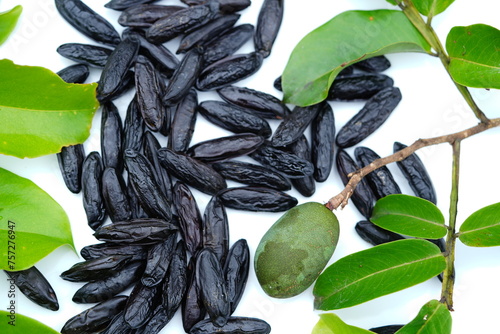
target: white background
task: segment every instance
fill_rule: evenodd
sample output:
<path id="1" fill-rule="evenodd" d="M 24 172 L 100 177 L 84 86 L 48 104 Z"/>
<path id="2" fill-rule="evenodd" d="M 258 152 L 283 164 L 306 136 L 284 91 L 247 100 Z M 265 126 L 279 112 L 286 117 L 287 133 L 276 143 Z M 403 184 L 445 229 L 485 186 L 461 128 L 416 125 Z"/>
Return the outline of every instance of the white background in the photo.
<path id="1" fill-rule="evenodd" d="M 423 54 L 398 54 L 389 56 L 393 66 L 385 73 L 392 77 L 403 93 L 403 100 L 385 124 L 375 133 L 360 144 L 371 148 L 383 156 L 391 154 L 393 141 L 410 144 L 417 139 L 455 132 L 477 124 L 476 120 L 447 76 L 438 59 Z M 498 300 L 500 296 L 500 248 L 475 249 L 466 247 L 457 242 L 456 258 L 455 310 L 453 314 L 453 334 L 498 333 Z M 19 4 L 25 7 L 19 25 L 12 36 L 0 49 L 0 58 L 9 58 L 18 64 L 44 66 L 55 72 L 72 63 L 55 52 L 60 44 L 70 42 L 95 43 L 77 32 L 58 15 L 52 0 L 5 0 L 0 2 L 0 12 Z M 268 92 L 281 98 L 281 93 L 274 89 L 272 83 L 281 73 L 293 48 L 305 34 L 344 10 L 394 8 L 385 1 L 338 0 L 334 1 L 309 0 L 305 1 L 286 1 L 283 24 L 271 55 L 267 58 L 258 74 L 237 84 Z M 479 208 L 500 201 L 500 180 L 498 176 L 500 129 L 494 129 L 463 142 L 458 223 Z M 314 311 L 311 288 L 299 296 L 285 300 L 272 299 L 264 294 L 257 283 L 252 266 L 246 292 L 235 314 L 263 318 L 271 324 L 273 334 L 309 333 L 318 319 L 318 312 Z M 74 195 L 65 188 L 55 156 L 22 160 L 0 155 L 0 166 L 31 179 L 63 206 L 70 219 L 77 251 L 86 245 L 96 242 L 89 227 L 81 203 L 81 195 Z M 347 323 L 364 328 L 409 322 L 425 302 L 440 297 L 440 283 L 436 278 L 400 292 L 351 308 L 335 311 Z M 21 295 L 16 298 L 17 312 L 37 319 L 57 330 L 61 329 L 66 320 L 89 306 L 72 303 L 71 297 L 82 284 L 66 282 L 59 277 L 60 273 L 82 259 L 64 245 L 36 265 L 53 285 L 58 297 L 61 309 L 57 312 L 49 311 L 34 304 Z M 451 26 L 479 23 L 498 25 L 499 4 L 487 0 L 457 1 L 447 11 L 434 19 L 433 24 L 443 42 Z M 447 216 L 451 179 L 451 151 L 448 144 L 420 150 L 419 155 L 426 165 L 435 185 L 438 196 L 438 206 Z M 248 240 L 252 255 L 262 235 L 281 214 L 239 212 L 228 208 L 232 242 L 244 237 Z M 352 228 L 362 217 L 352 205 L 336 212 L 341 224 L 341 238 L 331 262 L 351 253 L 371 246 L 358 237 Z M 312 200 L 324 203 L 342 189 L 336 170 L 324 184 L 318 184 L 316 194 L 310 198 L 305 198 L 293 191 L 289 192 L 298 198 L 300 203 Z M 473 95 L 487 116 L 499 117 L 500 96 L 498 91 L 472 90 Z M 362 107 L 362 103 L 335 103 L 331 104 L 335 113 L 337 130 Z M 193 142 L 229 134 L 212 126 L 199 116 Z M 87 0 L 88 5 L 111 21 L 119 32 L 124 28 L 115 23 L 120 13 L 103 7 L 105 1 Z M 99 150 L 100 110 L 95 117 L 91 136 L 85 144 L 86 151 Z M 241 12 L 240 23 L 255 23 L 262 0 L 254 0 L 251 7 Z M 0 308 L 7 308 L 7 283 L 4 275 L 0 273 Z M 183 333 L 179 313 L 161 333 Z M 411 194 L 397 167 L 390 165 L 404 192 Z M 193 191 L 202 212 L 209 199 L 209 196 Z M 116 102 L 123 116 L 131 97 L 130 93 Z M 200 100 L 218 97 L 211 92 L 199 95 Z M 99 70 L 93 70 L 89 81 L 98 80 Z M 253 43 L 248 43 L 240 52 L 252 51 Z M 166 4 L 178 4 L 177 0 L 159 2 Z M 175 51 L 175 42 L 167 44 Z"/>

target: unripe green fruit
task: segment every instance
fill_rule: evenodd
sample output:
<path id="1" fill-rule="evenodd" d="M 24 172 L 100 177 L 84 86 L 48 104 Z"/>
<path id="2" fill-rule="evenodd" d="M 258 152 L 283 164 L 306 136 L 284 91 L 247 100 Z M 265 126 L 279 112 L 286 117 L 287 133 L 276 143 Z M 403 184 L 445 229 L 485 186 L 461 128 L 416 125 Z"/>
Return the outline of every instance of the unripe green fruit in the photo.
<path id="1" fill-rule="evenodd" d="M 255 253 L 254 264 L 256 275 L 262 288 L 269 296 L 277 298 L 288 298 L 299 294 L 305 290 L 315 281 L 330 259 L 336 247 L 339 236 L 339 224 L 335 215 L 322 204 L 315 202 L 309 202 L 297 206 L 289 210 L 275 222 L 262 238 Z"/>

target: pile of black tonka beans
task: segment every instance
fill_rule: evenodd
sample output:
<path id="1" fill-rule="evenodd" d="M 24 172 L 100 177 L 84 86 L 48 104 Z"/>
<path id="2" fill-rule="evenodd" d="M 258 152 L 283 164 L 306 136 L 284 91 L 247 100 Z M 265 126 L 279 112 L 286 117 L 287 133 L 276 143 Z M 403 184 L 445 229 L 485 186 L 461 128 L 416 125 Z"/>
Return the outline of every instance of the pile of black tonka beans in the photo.
<path id="1" fill-rule="evenodd" d="M 345 151 L 362 141 L 382 125 L 401 100 L 401 94 L 391 78 L 381 72 L 391 67 L 388 59 L 382 56 L 366 59 L 344 69 L 336 78 L 325 101 L 311 106 L 290 108 L 274 95 L 234 84 L 258 71 L 266 57 L 270 54 L 284 14 L 283 0 L 264 0 L 256 24 L 238 24 L 239 12 L 251 5 L 250 0 L 182 0 L 176 5 L 165 5 L 143 0 L 112 0 L 104 6 L 120 12 L 118 23 L 125 28 L 120 36 L 112 24 L 79 0 L 55 0 L 58 11 L 66 21 L 97 44 L 65 43 L 56 50 L 60 55 L 77 63 L 57 72 L 67 82 L 84 84 L 90 73 L 89 67 L 102 69 L 98 82 L 97 97 L 101 104 L 100 152 L 85 153 L 83 145 L 66 146 L 57 156 L 64 181 L 71 193 L 81 193 L 88 222 L 99 242 L 80 249 L 83 260 L 60 274 L 64 280 L 86 283 L 73 295 L 73 302 L 95 304 L 66 322 L 60 333 L 159 333 L 180 309 L 184 330 L 189 333 L 270 333 L 270 325 L 261 319 L 233 315 L 243 293 L 249 273 L 250 259 L 248 244 L 243 238 L 230 245 L 226 208 L 249 211 L 282 212 L 296 205 L 298 200 L 286 192 L 293 188 L 306 198 L 314 195 L 316 182 L 327 181 L 334 164 L 344 184 L 348 174 L 379 157 L 367 147 L 355 147 L 355 160 Z M 356 230 L 363 239 L 374 245 L 404 237 L 376 227 L 368 221 L 375 201 L 387 194 L 402 193 L 389 170 L 383 167 L 367 176 L 357 187 L 352 197 L 353 204 L 366 219 L 356 224 Z M 8 273 L 26 296 L 38 304 L 52 310 L 59 309 L 53 288 L 34 266 L 28 270 Z M 415 194 L 436 203 L 434 189 L 422 161 L 414 154 L 398 164 Z M 190 144 L 198 114 L 233 135 Z M 365 101 L 363 108 L 337 132 L 331 103 L 337 101 Z M 114 100 L 135 89 L 123 120 Z M 202 214 L 190 189 L 210 195 L 211 199 Z M 198 102 L 198 91 L 215 91 L 221 99 Z M 253 40 L 255 51 L 243 54 L 237 53 L 240 48 Z M 180 44 L 174 55 L 164 44 L 177 38 Z M 242 187 L 227 187 L 227 180 L 241 183 Z M 372 330 L 386 333 L 398 325 Z M 276 89 L 281 90 L 279 77 L 274 83 Z M 395 142 L 394 151 L 405 146 Z M 252 163 L 237 157 L 250 157 Z M 130 295 L 121 294 L 130 288 Z"/>

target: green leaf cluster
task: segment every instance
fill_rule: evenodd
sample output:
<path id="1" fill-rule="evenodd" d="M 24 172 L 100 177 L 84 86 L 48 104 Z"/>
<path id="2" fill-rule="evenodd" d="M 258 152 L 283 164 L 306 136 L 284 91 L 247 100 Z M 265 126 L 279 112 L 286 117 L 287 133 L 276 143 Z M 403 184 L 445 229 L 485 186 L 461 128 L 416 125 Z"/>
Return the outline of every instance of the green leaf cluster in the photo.
<path id="1" fill-rule="evenodd" d="M 60 152 L 61 148 L 65 146 L 83 143 L 89 136 L 92 119 L 99 105 L 95 92 L 97 84 L 67 84 L 56 74 L 45 68 L 34 66 L 21 66 L 8 59 L 1 59 L 0 64 L 0 139 L 0 154 L 11 155 L 20 158 L 31 158 Z M 74 248 L 69 220 L 62 207 L 45 192 L 32 182 L 0 167 L 0 238 L 5 246 L 1 252 L 1 268 L 12 271 L 27 269 L 58 247 L 67 244 Z M 0 13 L 0 45 L 4 42 L 14 29 L 22 10 L 22 6 L 17 6 L 9 11 Z"/>

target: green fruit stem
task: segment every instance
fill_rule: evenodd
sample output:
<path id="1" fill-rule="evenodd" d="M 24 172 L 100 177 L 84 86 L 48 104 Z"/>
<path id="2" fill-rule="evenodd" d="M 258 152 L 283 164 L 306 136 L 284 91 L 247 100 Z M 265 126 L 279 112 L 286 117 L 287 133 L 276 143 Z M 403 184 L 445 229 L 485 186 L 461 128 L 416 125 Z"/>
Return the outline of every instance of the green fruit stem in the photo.
<path id="1" fill-rule="evenodd" d="M 452 143 L 453 154 L 452 171 L 452 187 L 450 195 L 449 220 L 448 231 L 446 239 L 446 251 L 445 253 L 447 266 L 444 272 L 442 285 L 441 302 L 446 305 L 449 310 L 453 311 L 453 299 L 454 283 L 455 279 L 454 274 L 455 248 L 457 235 L 456 232 L 456 224 L 458 200 L 460 156 L 460 148 L 461 140 L 457 140 Z"/>
<path id="2" fill-rule="evenodd" d="M 472 97 L 468 88 L 455 82 L 452 77 L 449 71 L 450 58 L 446 52 L 440 40 L 435 31 L 430 24 L 430 20 L 426 23 L 421 15 L 416 8 L 411 0 L 396 1 L 399 6 L 410 21 L 417 29 L 419 31 L 434 50 L 441 61 L 448 74 L 463 97 L 480 122 L 484 123 L 488 123 L 489 121 L 488 117 L 483 113 Z"/>

